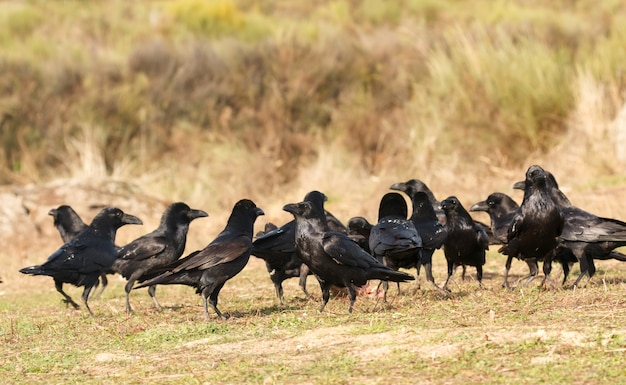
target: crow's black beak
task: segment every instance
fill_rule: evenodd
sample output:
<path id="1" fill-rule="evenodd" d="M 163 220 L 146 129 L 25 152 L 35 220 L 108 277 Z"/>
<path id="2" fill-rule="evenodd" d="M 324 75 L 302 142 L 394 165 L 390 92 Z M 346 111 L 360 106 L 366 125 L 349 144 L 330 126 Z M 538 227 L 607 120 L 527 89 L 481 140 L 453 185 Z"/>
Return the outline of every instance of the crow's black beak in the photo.
<path id="1" fill-rule="evenodd" d="M 187 215 L 189 219 L 193 220 L 194 219 L 202 217 L 206 217 L 210 216 L 204 211 L 200 210 L 190 209 Z"/>
<path id="2" fill-rule="evenodd" d="M 126 224 L 137 224 L 141 225 L 143 224 L 142 220 L 135 216 L 128 214 L 125 213 L 122 218 L 122 222 Z"/>
<path id="3" fill-rule="evenodd" d="M 483 201 L 476 203 L 470 207 L 469 211 L 475 212 L 478 211 L 488 211 L 489 206 L 488 205 L 486 201 Z"/>

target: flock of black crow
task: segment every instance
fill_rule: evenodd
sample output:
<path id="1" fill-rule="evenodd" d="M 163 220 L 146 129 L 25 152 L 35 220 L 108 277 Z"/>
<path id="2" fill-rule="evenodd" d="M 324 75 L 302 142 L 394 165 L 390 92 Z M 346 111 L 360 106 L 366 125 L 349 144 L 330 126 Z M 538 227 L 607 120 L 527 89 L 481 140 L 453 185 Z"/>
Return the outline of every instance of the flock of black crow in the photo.
<path id="1" fill-rule="evenodd" d="M 63 289 L 64 282 L 83 288 L 82 302 L 92 316 L 88 302 L 92 290 L 101 283 L 101 292 L 107 284 L 106 275 L 117 273 L 126 279 L 126 312 L 132 311 L 129 297 L 131 290 L 146 287 L 156 307 L 161 308 L 155 296 L 157 285 L 180 284 L 194 287 L 203 300 L 205 317 L 209 319 L 209 305 L 221 319 L 226 318 L 217 307 L 219 293 L 225 283 L 243 269 L 252 255 L 264 260 L 278 300 L 282 303 L 284 299 L 282 281 L 297 276 L 305 296 L 307 275 L 313 274 L 318 280 L 322 293 L 322 312 L 334 287 L 346 288 L 350 302 L 348 312 L 352 312 L 358 289 L 371 280 L 380 280 L 386 301 L 389 281 L 400 283 L 415 280 L 414 276 L 398 269 L 416 268 L 418 288 L 421 266 L 425 269 L 427 281 L 439 292 L 446 296 L 450 291 L 448 285 L 457 267 L 472 266 L 476 268 L 478 284 L 482 287 L 482 270 L 489 244 L 500 245 L 499 252 L 507 256 L 503 287 L 511 288 L 507 275 L 514 257 L 527 263 L 529 272 L 523 285 L 528 285 L 537 275 L 541 261 L 544 275 L 542 285 L 555 286 L 550 276 L 553 259 L 563 265 L 564 285 L 573 262 L 580 262 L 580 275 L 574 282 L 575 287 L 585 275 L 590 279 L 595 273 L 594 259 L 613 259 L 626 261 L 626 255 L 613 250 L 626 244 L 626 223 L 614 219 L 598 217 L 572 205 L 559 188 L 554 176 L 535 164 L 526 171 L 525 181 L 514 183 L 514 188 L 524 189 L 524 198 L 519 206 L 510 196 L 497 192 L 470 207 L 469 211 L 484 211 L 490 215 L 490 226 L 475 221 L 454 195 L 439 202 L 424 183 L 415 179 L 392 185 L 380 202 L 377 223 L 371 224 L 362 215 L 350 218 L 347 228 L 323 207 L 327 197 L 319 191 L 309 192 L 302 202 L 284 205 L 283 210 L 295 216 L 293 220 L 279 227 L 269 223 L 253 238 L 254 221 L 265 212 L 246 198 L 236 203 L 223 231 L 203 249 L 182 257 L 190 224 L 194 219 L 208 216 L 206 212 L 191 208 L 183 202 L 173 203 L 165 211 L 157 229 L 121 247 L 115 244 L 116 230 L 127 224 L 143 224 L 140 219 L 113 207 L 104 208 L 87 226 L 71 207 L 63 205 L 49 212 L 65 243 L 42 264 L 21 269 L 24 274 L 51 276 L 64 302 L 76 308 L 80 307 Z M 442 249 L 447 263 L 447 278 L 441 287 L 435 282 L 432 272 L 432 256 L 436 249 Z M 405 197 L 396 191 L 406 193 L 412 205 L 410 216 Z"/>

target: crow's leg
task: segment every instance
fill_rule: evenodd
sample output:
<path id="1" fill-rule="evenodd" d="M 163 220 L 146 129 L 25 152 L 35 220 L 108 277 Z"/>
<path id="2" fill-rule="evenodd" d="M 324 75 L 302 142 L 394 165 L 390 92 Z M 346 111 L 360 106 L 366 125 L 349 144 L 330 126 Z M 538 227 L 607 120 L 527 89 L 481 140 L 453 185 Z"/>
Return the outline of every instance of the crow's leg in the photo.
<path id="1" fill-rule="evenodd" d="M 442 288 L 444 291 L 449 292 L 451 291 L 447 288 L 447 287 L 451 278 L 453 275 L 456 268 L 456 266 L 454 266 L 453 262 L 449 261 L 448 261 L 447 265 L 447 269 L 448 275 L 446 280 Z"/>
<path id="2" fill-rule="evenodd" d="M 91 310 L 88 304 L 88 301 L 89 295 L 94 285 L 93 284 L 91 285 L 86 285 L 82 295 L 82 300 L 89 313 L 93 318 L 94 314 Z"/>
<path id="3" fill-rule="evenodd" d="M 161 310 L 162 309 L 156 297 L 156 289 L 157 285 L 150 285 L 148 289 L 148 293 L 152 299 L 155 306 L 158 310 Z"/>
<path id="4" fill-rule="evenodd" d="M 309 267 L 305 264 L 303 263 L 300 268 L 299 285 L 302 290 L 307 298 L 311 297 L 306 288 L 307 280 L 307 276 L 309 275 L 310 271 Z"/>
<path id="5" fill-rule="evenodd" d="M 349 313 L 352 313 L 354 304 L 356 299 L 356 291 L 353 285 L 351 284 L 347 286 L 348 293 L 350 301 L 349 309 Z"/>
<path id="6" fill-rule="evenodd" d="M 75 310 L 76 309 L 79 309 L 79 305 L 74 301 L 72 299 L 69 295 L 64 292 L 62 288 L 63 284 L 62 282 L 55 280 L 55 287 L 58 292 L 66 298 L 62 301 L 65 303 L 73 306 Z"/>
<path id="7" fill-rule="evenodd" d="M 107 286 L 108 284 L 108 278 L 106 277 L 106 273 L 102 272 L 100 276 L 101 284 L 102 284 L 98 291 L 94 294 L 93 299 L 97 299 L 100 298 L 100 297 Z M 96 286 L 98 286 L 97 283 Z"/>

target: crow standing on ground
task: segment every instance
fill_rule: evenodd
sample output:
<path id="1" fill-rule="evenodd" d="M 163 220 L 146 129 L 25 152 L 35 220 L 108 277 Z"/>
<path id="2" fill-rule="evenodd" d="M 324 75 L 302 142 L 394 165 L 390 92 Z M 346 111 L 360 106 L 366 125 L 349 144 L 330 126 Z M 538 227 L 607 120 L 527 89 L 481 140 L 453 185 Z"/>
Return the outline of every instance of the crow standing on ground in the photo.
<path id="1" fill-rule="evenodd" d="M 570 250 L 580 263 L 580 274 L 572 285 L 576 287 L 585 275 L 590 279 L 596 271 L 594 259 L 604 260 L 611 259 L 626 261 L 626 255 L 613 250 L 618 247 L 626 246 L 626 223 L 615 219 L 600 217 L 574 206 L 560 189 L 555 178 L 551 173 L 546 171 L 547 177 L 547 188 L 552 199 L 564 216 L 564 224 L 557 250 Z M 514 188 L 519 189 L 523 187 L 523 182 L 514 183 Z M 563 282 L 565 284 L 566 275 Z"/>
<path id="2" fill-rule="evenodd" d="M 423 183 L 416 180 L 410 180 L 404 183 L 397 183 L 392 185 L 390 189 L 405 192 L 412 201 L 413 211 L 410 219 L 414 224 L 422 240 L 422 256 L 420 264 L 424 266 L 427 281 L 431 283 L 437 290 L 446 295 L 448 294 L 439 287 L 435 282 L 432 272 L 432 257 L 436 249 L 440 249 L 443 245 L 448 236 L 446 227 L 441 222 L 445 223 L 445 215 L 442 210 L 443 219 L 439 219 L 435 210 L 433 201 L 431 201 L 432 192 L 421 191 L 425 186 Z M 417 266 L 417 275 L 418 287 L 420 287 L 420 265 Z"/>
<path id="3" fill-rule="evenodd" d="M 134 289 L 160 284 L 182 284 L 196 288 L 196 293 L 202 295 L 205 317 L 209 320 L 208 306 L 209 304 L 220 318 L 227 319 L 217 308 L 219 292 L 227 281 L 239 273 L 247 265 L 252 247 L 252 241 L 254 222 L 259 215 L 264 215 L 263 210 L 257 207 L 251 200 L 243 199 L 236 203 L 224 229 L 216 238 L 203 249 L 192 253 L 163 268 L 166 272 L 139 285 Z"/>
<path id="4" fill-rule="evenodd" d="M 369 245 L 372 255 L 388 267 L 396 271 L 400 268 L 410 268 L 419 266 L 421 258 L 422 241 L 413 223 L 407 219 L 408 210 L 405 199 L 398 193 L 392 192 L 384 195 L 381 200 L 379 207 L 378 223 L 373 226 L 370 233 L 369 241 Z M 388 281 L 382 281 L 384 296 L 384 301 L 386 301 L 388 288 Z"/>
<path id="5" fill-rule="evenodd" d="M 477 203 L 470 207 L 470 211 L 483 211 L 488 213 L 490 217 L 492 233 L 502 246 L 498 251 L 506 255 L 508 254 L 507 241 L 508 230 L 513 219 L 519 209 L 519 205 L 509 196 L 503 193 L 496 192 L 489 195 L 486 200 Z M 578 261 L 569 249 L 558 247 L 555 254 L 554 259 L 562 265 L 564 276 L 563 283 L 565 283 L 573 262 Z M 525 260 L 529 268 L 529 274 L 518 279 L 518 281 L 528 278 L 527 285 L 537 276 L 538 270 L 538 261 L 534 258 L 529 258 Z M 502 287 L 508 287 L 508 282 L 503 281 Z"/>
<path id="6" fill-rule="evenodd" d="M 470 211 L 480 211 L 487 212 L 490 217 L 491 229 L 495 239 L 499 242 L 498 244 L 507 245 L 508 230 L 513 219 L 519 209 L 519 205 L 509 196 L 503 193 L 496 192 L 489 195 L 485 201 L 478 202 L 470 207 Z M 533 258 L 529 258 L 525 260 L 529 268 L 529 274 L 521 279 L 536 277 L 538 270 L 537 260 Z M 498 252 L 508 253 L 506 246 L 499 248 Z M 503 287 L 509 287 L 506 277 L 502 284 Z"/>
<path id="7" fill-rule="evenodd" d="M 118 257 L 111 268 L 129 281 L 125 284 L 126 299 L 126 312 L 130 313 L 132 309 L 129 300 L 129 294 L 136 282 L 141 282 L 154 276 L 153 272 L 178 260 L 183 254 L 190 222 L 196 218 L 207 217 L 207 213 L 201 210 L 191 209 L 186 203 L 178 202 L 167 207 L 161 218 L 159 226 L 153 231 L 136 239 L 119 250 Z M 155 296 L 156 285 L 149 286 L 148 292 L 157 308 L 161 308 Z"/>
<path id="8" fill-rule="evenodd" d="M 318 279 L 322 292 L 323 303 L 319 311 L 322 312 L 329 299 L 331 285 L 347 288 L 350 301 L 349 312 L 352 312 L 353 306 L 356 299 L 356 288 L 365 285 L 369 279 L 385 280 L 397 282 L 402 282 L 415 279 L 410 275 L 395 271 L 385 266 L 361 248 L 345 234 L 329 230 L 323 208 L 324 194 L 315 190 L 308 194 L 318 196 L 317 201 L 322 203 L 322 208 L 308 201 L 285 205 L 282 209 L 293 214 L 296 222 L 296 249 L 299 255 Z"/>
<path id="9" fill-rule="evenodd" d="M 505 283 L 508 287 L 508 275 L 513 257 L 525 260 L 533 258 L 543 262 L 544 279 L 542 285 L 548 280 L 550 280 L 551 262 L 554 256 L 564 224 L 564 218 L 562 213 L 551 196 L 548 185 L 548 175 L 540 166 L 534 165 L 527 169 L 524 185 L 524 197 L 519 209 L 513 219 L 509 228 L 507 239 L 508 256 L 505 267 Z"/>
<path id="10" fill-rule="evenodd" d="M 62 289 L 63 282 L 84 287 L 82 300 L 89 313 L 93 315 L 87 301 L 92 288 L 96 285 L 102 272 L 109 269 L 115 260 L 117 251 L 114 242 L 117 229 L 126 224 L 143 224 L 139 218 L 125 213 L 117 208 L 108 207 L 104 209 L 96 216 L 88 227 L 69 242 L 65 244 L 49 257 L 47 261 L 40 265 L 23 268 L 20 272 L 26 274 L 51 276 L 54 280 L 56 290 L 63 295 L 65 303 L 71 304 L 76 310 L 79 306 Z"/>
<path id="11" fill-rule="evenodd" d="M 306 289 L 306 281 L 308 273 L 308 268 L 303 263 L 295 251 L 295 222 L 292 221 L 279 228 L 270 223 L 265 225 L 265 231 L 258 233 L 256 239 L 253 243 L 253 248 L 251 254 L 264 260 L 267 270 L 274 285 L 277 298 L 282 305 L 284 302 L 284 294 L 282 284 L 283 281 L 289 278 L 296 277 L 300 278 L 299 285 L 308 298 L 308 293 Z"/>
<path id="12" fill-rule="evenodd" d="M 488 237 L 482 226 L 476 224 L 468 213 L 456 197 L 452 196 L 443 200 L 441 204 L 446 216 L 446 224 L 448 236 L 443 246 L 445 257 L 447 261 L 447 266 L 448 276 L 442 289 L 446 290 L 449 282 L 457 266 L 463 266 L 467 265 L 476 267 L 477 275 L 477 279 L 481 288 L 482 286 L 482 267 L 485 263 L 485 254 L 489 244 Z"/>
<path id="13" fill-rule="evenodd" d="M 71 240 L 88 226 L 80 217 L 72 207 L 67 205 L 62 205 L 55 209 L 52 209 L 47 213 L 53 217 L 55 227 L 57 228 L 64 243 L 68 242 Z M 108 284 L 107 274 L 113 274 L 114 272 L 109 269 L 102 272 L 100 278 L 102 285 L 100 289 L 92 298 L 96 298 L 100 296 L 107 286 Z"/>
<path id="14" fill-rule="evenodd" d="M 265 261 L 267 270 L 274 285 L 277 297 L 281 305 L 284 301 L 282 282 L 290 277 L 299 277 L 299 285 L 306 296 L 309 296 L 306 287 L 306 283 L 307 277 L 310 273 L 308 266 L 302 262 L 296 251 L 295 240 L 295 230 L 296 226 L 295 219 L 278 228 L 268 231 L 261 235 L 253 242 L 253 248 L 251 254 Z M 323 211 L 329 228 L 341 233 L 347 233 L 347 229 L 334 215 L 327 211 Z M 314 194 L 307 194 L 303 200 L 311 202 L 318 207 L 323 207 L 323 201 L 318 202 L 319 199 L 326 199 L 326 197 Z"/>

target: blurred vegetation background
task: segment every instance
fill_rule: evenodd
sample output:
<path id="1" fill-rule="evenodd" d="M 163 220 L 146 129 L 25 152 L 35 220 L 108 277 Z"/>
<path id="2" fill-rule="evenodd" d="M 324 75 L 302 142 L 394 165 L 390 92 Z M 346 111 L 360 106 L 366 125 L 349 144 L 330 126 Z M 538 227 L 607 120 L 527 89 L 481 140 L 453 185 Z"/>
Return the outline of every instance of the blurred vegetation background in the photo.
<path id="1" fill-rule="evenodd" d="M 456 194 L 468 205 L 497 189 L 511 194 L 511 183 L 522 178 L 527 166 L 537 163 L 554 172 L 560 182 L 582 191 L 598 185 L 625 186 L 626 136 L 626 3 L 619 0 L 557 0 L 551 1 L 519 0 L 327 0 L 312 2 L 281 0 L 213 0 L 56 2 L 0 0 L 0 185 L 21 185 L 63 179 L 109 179 L 131 181 L 153 195 L 166 199 L 192 201 L 198 207 L 228 211 L 235 200 L 247 196 L 279 212 L 284 202 L 297 200 L 313 188 L 324 191 L 340 205 L 349 203 L 354 216 L 365 210 L 375 219 L 378 201 L 391 183 L 417 177 L 427 182 L 439 197 Z M 354 199 L 364 201 L 362 208 L 354 205 Z"/>

